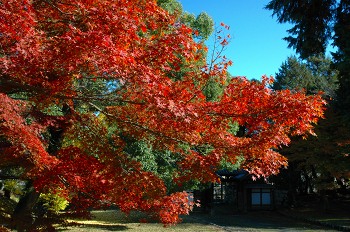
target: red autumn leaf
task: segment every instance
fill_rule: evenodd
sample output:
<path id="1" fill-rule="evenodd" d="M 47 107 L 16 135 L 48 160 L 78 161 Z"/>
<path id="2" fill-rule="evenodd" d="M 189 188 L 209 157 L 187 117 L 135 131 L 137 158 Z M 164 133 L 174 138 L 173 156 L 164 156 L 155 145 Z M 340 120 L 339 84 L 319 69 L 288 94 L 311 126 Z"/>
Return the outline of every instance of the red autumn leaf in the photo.
<path id="1" fill-rule="evenodd" d="M 147 32 L 147 30 L 146 26 L 142 25 L 141 28 L 141 29 L 143 33 Z"/>

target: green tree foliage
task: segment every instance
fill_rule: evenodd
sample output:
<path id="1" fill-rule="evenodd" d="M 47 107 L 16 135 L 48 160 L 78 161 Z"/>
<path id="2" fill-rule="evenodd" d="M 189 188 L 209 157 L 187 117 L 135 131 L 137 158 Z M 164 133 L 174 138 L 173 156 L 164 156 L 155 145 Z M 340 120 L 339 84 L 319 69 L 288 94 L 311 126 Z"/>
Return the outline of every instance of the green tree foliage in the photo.
<path id="1" fill-rule="evenodd" d="M 180 2 L 176 0 L 158 0 L 157 2 L 159 6 L 166 10 L 170 13 L 173 14 L 177 14 L 179 18 L 178 19 L 180 22 L 188 26 L 193 29 L 193 33 L 194 37 L 195 38 L 201 41 L 204 41 L 208 39 L 212 34 L 214 30 L 214 22 L 213 20 L 207 13 L 203 12 L 196 16 L 194 14 L 186 12 L 183 11 L 183 8 Z"/>
<path id="2" fill-rule="evenodd" d="M 172 14 L 176 13 L 178 14 L 182 14 L 183 10 L 181 3 L 176 0 L 157 0 L 157 4 L 161 7 L 166 10 L 170 13 Z"/>
<path id="3" fill-rule="evenodd" d="M 213 32 L 214 30 L 214 23 L 213 19 L 207 14 L 208 13 L 202 12 L 191 22 L 190 26 L 194 29 L 195 33 L 197 39 L 202 40 L 207 40 Z"/>
<path id="4" fill-rule="evenodd" d="M 335 93 L 338 88 L 338 71 L 331 68 L 331 59 L 320 55 L 318 56 L 314 56 L 307 58 L 305 62 L 299 60 L 294 56 L 288 58 L 281 66 L 278 73 L 276 73 L 276 80 L 271 87 L 276 90 L 287 89 L 300 90 L 304 89 L 308 94 L 315 94 L 320 91 L 324 92 L 324 96 L 328 98 L 335 98 Z"/>
<path id="5" fill-rule="evenodd" d="M 62 197 L 58 194 L 50 193 L 46 193 L 40 195 L 39 201 L 45 209 L 52 212 L 53 213 L 59 213 L 59 211 L 65 210 L 69 203 L 66 199 Z"/>
<path id="6" fill-rule="evenodd" d="M 206 97 L 207 101 L 211 101 L 214 102 L 219 100 L 224 91 L 225 84 L 221 83 L 220 82 L 217 78 L 213 77 L 207 83 L 203 90 L 203 92 Z"/>

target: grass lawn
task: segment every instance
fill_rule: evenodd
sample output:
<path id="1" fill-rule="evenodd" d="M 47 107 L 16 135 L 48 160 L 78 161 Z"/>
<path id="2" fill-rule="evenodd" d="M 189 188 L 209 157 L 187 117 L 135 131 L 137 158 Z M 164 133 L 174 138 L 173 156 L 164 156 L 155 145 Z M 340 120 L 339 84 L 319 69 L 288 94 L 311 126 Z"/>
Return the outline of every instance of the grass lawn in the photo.
<path id="1" fill-rule="evenodd" d="M 127 216 L 119 211 L 115 210 L 108 210 L 106 211 L 94 211 L 93 214 L 94 218 L 90 220 L 75 220 L 74 222 L 78 223 L 78 225 L 73 227 L 63 228 L 57 228 L 61 231 L 135 231 L 146 232 L 169 231 L 196 231 L 220 232 L 225 231 L 217 226 L 202 223 L 190 217 L 184 217 L 184 221 L 177 225 L 168 227 L 164 227 L 162 224 L 153 222 L 145 223 L 140 223 L 140 221 L 143 217 L 140 213 L 134 212 Z"/>

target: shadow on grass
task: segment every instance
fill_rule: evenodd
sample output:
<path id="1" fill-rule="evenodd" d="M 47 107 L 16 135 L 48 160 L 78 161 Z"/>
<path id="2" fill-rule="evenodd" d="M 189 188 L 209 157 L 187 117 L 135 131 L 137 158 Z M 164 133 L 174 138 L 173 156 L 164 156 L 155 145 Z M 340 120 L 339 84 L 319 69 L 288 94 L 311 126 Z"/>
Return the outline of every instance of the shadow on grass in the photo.
<path id="1" fill-rule="evenodd" d="M 120 225 L 106 224 L 95 224 L 91 223 L 91 224 L 79 224 L 70 228 L 77 229 L 82 230 L 82 231 L 94 229 L 101 229 L 107 231 L 125 231 L 129 229 L 127 226 Z M 72 229 L 65 228 L 61 228 L 56 231 L 69 231 Z"/>
<path id="2" fill-rule="evenodd" d="M 251 212 L 239 214 L 219 214 L 215 215 L 205 214 L 192 214 L 192 218 L 193 217 L 202 222 L 216 225 L 225 229 L 241 231 L 307 231 L 325 231 L 327 230 L 332 231 L 336 231 L 329 228 L 319 225 L 311 224 L 307 222 L 290 218 L 283 216 L 278 213 L 271 211 L 264 212 L 264 211 L 258 212 Z"/>

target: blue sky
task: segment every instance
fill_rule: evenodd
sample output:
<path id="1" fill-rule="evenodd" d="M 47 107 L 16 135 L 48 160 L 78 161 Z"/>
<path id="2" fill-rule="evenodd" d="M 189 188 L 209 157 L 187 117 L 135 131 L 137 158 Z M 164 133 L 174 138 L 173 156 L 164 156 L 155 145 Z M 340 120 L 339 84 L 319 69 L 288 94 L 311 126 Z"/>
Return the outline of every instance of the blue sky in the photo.
<path id="1" fill-rule="evenodd" d="M 268 0 L 179 0 L 183 6 L 183 10 L 197 15 L 201 12 L 205 12 L 212 17 L 217 26 L 222 22 L 231 27 L 229 33 L 232 38 L 225 53 L 228 58 L 233 61 L 233 65 L 228 71 L 235 76 L 245 76 L 250 79 L 260 79 L 263 74 L 276 76 L 275 75 L 282 63 L 286 60 L 288 56 L 295 54 L 293 50 L 287 48 L 287 43 L 282 38 L 288 35 L 286 31 L 292 25 L 278 24 L 275 17 L 271 16 L 272 12 L 262 8 L 270 1 Z M 210 40 L 208 44 L 210 47 Z"/>

